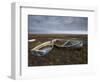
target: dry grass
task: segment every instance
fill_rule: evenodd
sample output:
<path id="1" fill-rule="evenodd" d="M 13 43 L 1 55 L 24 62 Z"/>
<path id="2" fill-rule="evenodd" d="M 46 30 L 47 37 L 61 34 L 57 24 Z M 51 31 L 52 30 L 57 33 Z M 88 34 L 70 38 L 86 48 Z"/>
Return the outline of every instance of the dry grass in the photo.
<path id="1" fill-rule="evenodd" d="M 80 64 L 87 64 L 88 62 L 87 46 L 87 39 L 87 35 L 59 35 L 61 36 L 57 35 L 35 35 L 35 38 L 34 35 L 30 35 L 29 37 L 31 37 L 28 39 L 36 38 L 37 40 L 37 42 L 31 43 L 27 43 L 29 44 L 28 47 L 28 66 L 40 66 L 55 65 L 65 65 Z M 62 38 L 68 40 L 66 39 L 76 38 L 80 40 L 80 39 L 84 41 L 86 41 L 86 44 L 81 48 L 60 48 L 54 47 L 54 49 L 46 56 L 39 57 L 33 56 L 32 55 L 30 51 L 30 49 L 31 49 L 37 45 L 42 43 L 43 42 L 53 39 L 55 38 Z"/>

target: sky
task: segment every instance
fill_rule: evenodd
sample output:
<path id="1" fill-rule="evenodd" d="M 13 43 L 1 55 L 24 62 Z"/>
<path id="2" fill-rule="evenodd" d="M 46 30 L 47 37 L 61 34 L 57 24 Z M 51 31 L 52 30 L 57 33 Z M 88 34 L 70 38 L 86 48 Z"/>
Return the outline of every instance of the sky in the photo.
<path id="1" fill-rule="evenodd" d="M 77 32 L 87 32 L 88 28 L 88 18 L 86 17 L 78 17 L 64 16 L 53 16 L 39 15 L 28 15 L 28 33 L 33 34 L 66 34 L 72 32 L 72 33 Z"/>

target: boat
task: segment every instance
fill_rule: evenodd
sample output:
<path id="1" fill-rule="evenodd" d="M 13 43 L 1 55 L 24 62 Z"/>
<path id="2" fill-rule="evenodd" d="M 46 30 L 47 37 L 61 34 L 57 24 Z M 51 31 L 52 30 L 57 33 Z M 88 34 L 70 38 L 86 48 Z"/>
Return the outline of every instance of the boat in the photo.
<path id="1" fill-rule="evenodd" d="M 67 40 L 66 42 L 61 45 L 55 45 L 55 46 L 59 47 L 63 47 L 72 48 L 70 47 L 75 48 L 79 48 L 83 46 L 83 42 L 80 40 Z"/>
<path id="2" fill-rule="evenodd" d="M 51 47 L 46 47 L 38 50 L 34 50 L 32 51 L 32 55 L 37 56 L 44 56 L 48 54 L 53 48 Z"/>

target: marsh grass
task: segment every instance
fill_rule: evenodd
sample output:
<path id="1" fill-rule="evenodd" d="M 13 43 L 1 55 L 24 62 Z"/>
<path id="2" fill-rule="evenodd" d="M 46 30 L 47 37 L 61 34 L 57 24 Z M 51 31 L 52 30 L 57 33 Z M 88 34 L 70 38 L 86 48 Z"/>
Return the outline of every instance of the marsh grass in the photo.
<path id="1" fill-rule="evenodd" d="M 61 34 L 63 35 L 29 35 L 29 39 L 36 39 L 36 41 L 34 42 L 28 42 L 28 66 L 41 66 L 56 65 L 66 65 L 81 64 L 87 64 L 88 62 L 88 57 L 87 50 L 88 52 L 87 48 L 88 46 L 87 42 L 88 44 L 87 37 L 89 36 L 85 35 L 65 35 Z M 69 40 L 68 39 L 76 38 L 75 39 L 81 40 L 86 43 L 82 46 L 84 47 L 78 48 L 72 48 L 74 47 L 68 48 L 59 48 L 55 46 L 54 47 L 53 49 L 48 55 L 39 57 L 37 56 L 33 56 L 31 53 L 30 49 L 31 49 L 40 44 L 46 41 L 48 41 L 54 39 L 56 38 Z M 63 44 L 58 42 L 55 44 L 59 45 L 58 44 L 60 45 Z"/>

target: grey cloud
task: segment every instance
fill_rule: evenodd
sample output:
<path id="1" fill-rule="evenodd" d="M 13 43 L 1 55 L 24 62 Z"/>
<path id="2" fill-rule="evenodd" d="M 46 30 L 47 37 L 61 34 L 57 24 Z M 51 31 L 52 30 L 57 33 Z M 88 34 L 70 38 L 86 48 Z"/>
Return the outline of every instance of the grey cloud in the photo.
<path id="1" fill-rule="evenodd" d="M 39 16 L 35 15 L 37 16 L 33 15 L 29 15 L 28 18 L 28 32 L 31 33 L 35 34 L 40 33 L 40 34 L 47 33 L 52 33 L 56 31 L 58 33 L 60 33 L 61 30 L 61 32 L 64 31 L 64 33 L 69 31 L 87 31 L 88 22 L 88 18 L 86 17 L 77 17 L 63 16 Z"/>

